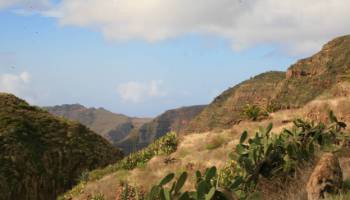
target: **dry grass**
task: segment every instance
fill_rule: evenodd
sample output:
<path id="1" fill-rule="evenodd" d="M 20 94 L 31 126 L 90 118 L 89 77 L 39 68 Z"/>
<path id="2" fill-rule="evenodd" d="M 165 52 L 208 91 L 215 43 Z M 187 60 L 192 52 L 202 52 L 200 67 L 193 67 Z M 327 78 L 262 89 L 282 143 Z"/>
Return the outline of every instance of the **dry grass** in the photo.
<path id="1" fill-rule="evenodd" d="M 296 170 L 294 177 L 277 177 L 270 180 L 265 179 L 260 181 L 258 187 L 261 192 L 261 198 L 265 200 L 307 200 L 307 195 L 306 191 L 305 186 L 308 180 L 308 179 L 312 172 L 314 164 L 314 163 L 307 163 L 302 166 Z"/>
<path id="2" fill-rule="evenodd" d="M 350 98 L 340 97 L 339 98 L 315 100 L 304 107 L 300 109 L 287 110 L 279 111 L 270 115 L 268 119 L 258 122 L 248 122 L 244 121 L 230 129 L 224 130 L 218 130 L 210 132 L 190 134 L 181 137 L 177 151 L 169 156 L 157 156 L 150 160 L 146 165 L 127 172 L 111 174 L 98 181 L 88 183 L 86 187 L 85 192 L 76 199 L 82 200 L 94 194 L 101 193 L 105 196 L 106 200 L 114 200 L 116 196 L 116 189 L 121 181 L 128 181 L 131 185 L 141 187 L 147 190 L 167 174 L 174 171 L 178 176 L 184 170 L 189 172 L 190 176 L 194 174 L 195 170 L 203 170 L 214 165 L 220 168 L 224 166 L 228 159 L 228 155 L 234 148 L 237 143 L 241 133 L 246 130 L 253 135 L 259 126 L 266 127 L 271 121 L 274 125 L 273 132 L 278 133 L 285 128 L 289 128 L 293 125 L 292 121 L 297 118 L 308 118 L 309 120 L 326 121 L 328 116 L 328 110 L 332 109 L 339 118 L 350 125 Z M 264 180 L 260 185 L 262 192 L 263 199 L 269 199 L 284 200 L 289 199 L 294 200 L 305 199 L 305 184 L 312 170 L 312 164 L 306 164 L 297 171 L 295 177 L 286 181 L 281 179 Z M 340 159 L 341 164 L 344 171 L 344 178 L 350 179 L 350 158 L 346 156 Z M 194 185 L 194 178 L 190 178 L 186 186 L 185 184 L 185 189 L 191 189 Z M 214 144 L 212 149 L 207 147 Z M 165 162 L 165 160 L 171 160 L 171 162 Z"/>

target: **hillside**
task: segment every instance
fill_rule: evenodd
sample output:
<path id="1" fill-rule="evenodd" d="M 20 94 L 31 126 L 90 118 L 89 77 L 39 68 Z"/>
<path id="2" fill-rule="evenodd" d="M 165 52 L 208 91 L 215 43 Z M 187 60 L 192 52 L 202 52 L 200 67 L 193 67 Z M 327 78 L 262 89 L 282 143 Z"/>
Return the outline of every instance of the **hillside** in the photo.
<path id="1" fill-rule="evenodd" d="M 248 131 L 250 137 L 254 136 L 257 132 L 261 131 L 261 127 L 266 127 L 269 123 L 273 123 L 272 133 L 278 133 L 282 131 L 286 128 L 292 130 L 293 126 L 292 120 L 299 118 L 307 120 L 316 120 L 315 122 L 323 121 L 323 119 L 328 122 L 327 112 L 332 109 L 340 119 L 344 119 L 348 125 L 350 122 L 350 100 L 348 96 L 328 99 L 313 101 L 301 108 L 297 109 L 282 110 L 271 114 L 271 118 L 256 122 L 244 121 L 230 129 L 205 132 L 198 134 L 188 134 L 178 138 L 178 144 L 175 151 L 170 154 L 161 154 L 147 159 L 148 163 L 140 162 L 138 166 L 129 170 L 112 170 L 100 178 L 89 181 L 71 191 L 64 199 L 84 200 L 90 197 L 104 196 L 103 200 L 116 200 L 121 193 L 124 184 L 128 183 L 130 187 L 135 187 L 139 190 L 150 191 L 151 187 L 156 184 L 169 173 L 173 172 L 178 176 L 181 172 L 186 171 L 189 173 L 188 178 L 188 183 L 185 184 L 184 189 L 193 189 L 195 185 L 196 170 L 200 170 L 203 174 L 207 167 L 216 166 L 221 173 L 230 167 L 232 163 L 230 155 L 235 149 L 240 140 L 240 136 L 243 131 Z M 254 199 L 269 200 L 285 199 L 292 200 L 307 200 L 305 186 L 314 166 L 314 162 L 307 162 L 300 168 L 296 170 L 295 177 L 290 178 L 284 183 L 285 179 L 262 179 L 265 185 L 260 186 L 262 197 Z M 350 157 L 349 153 L 344 153 L 339 155 L 341 165 L 344 175 L 344 180 L 350 180 Z M 137 155 L 146 157 L 147 153 L 139 152 Z M 347 197 L 334 199 L 346 200 L 350 197 L 349 193 Z M 132 164 L 133 158 L 138 156 L 131 156 L 129 160 Z M 92 171 L 91 176 L 98 173 L 98 171 Z M 133 200 L 136 198 L 127 198 Z M 344 151 L 348 152 L 349 148 Z"/>
<path id="2" fill-rule="evenodd" d="M 167 111 L 157 117 L 150 122 L 143 125 L 139 128 L 132 131 L 130 135 L 124 140 L 118 143 L 117 146 L 120 147 L 127 152 L 132 152 L 136 150 L 144 147 L 153 142 L 154 140 L 163 136 L 167 133 L 173 131 L 178 132 L 182 132 L 192 119 L 200 113 L 206 106 L 200 105 L 198 106 L 194 106 L 184 107 Z"/>
<path id="3" fill-rule="evenodd" d="M 145 123 L 146 123 L 152 120 L 149 118 L 137 118 L 129 117 L 125 115 L 113 113 L 105 109 L 101 108 L 87 108 L 79 104 L 73 104 L 69 105 L 67 104 L 65 105 L 49 107 L 46 107 L 47 110 L 54 115 L 63 117 L 67 119 L 78 121 L 88 127 L 95 132 L 102 136 L 113 144 L 115 144 L 120 141 L 124 139 L 129 134 L 132 129 L 141 127 Z"/>
<path id="4" fill-rule="evenodd" d="M 343 182 L 342 189 L 343 195 L 328 199 L 340 199 L 345 200 L 350 198 L 349 188 L 346 184 L 350 181 L 349 127 L 344 124 L 350 124 L 350 85 L 349 80 L 350 58 L 350 36 L 346 36 L 335 39 L 324 46 L 320 52 L 309 58 L 301 60 L 289 68 L 287 72 L 270 72 L 264 73 L 231 88 L 218 97 L 198 115 L 191 121 L 186 131 L 192 131 L 187 134 L 178 136 L 176 149 L 171 142 L 166 154 L 159 154 L 146 151 L 136 152 L 124 160 L 132 163 L 133 167 L 127 168 L 109 167 L 99 171 L 90 172 L 91 177 L 101 176 L 80 184 L 67 194 L 66 199 L 82 200 L 91 197 L 100 197 L 107 200 L 122 199 L 122 195 L 128 195 L 129 191 L 152 194 L 157 189 L 151 189 L 153 185 L 158 185 L 159 189 L 164 188 L 164 195 L 171 195 L 165 191 L 170 189 L 172 184 L 162 185 L 171 175 L 183 185 L 183 191 L 201 191 L 206 190 L 207 197 L 214 187 L 218 192 L 226 192 L 225 195 L 243 195 L 238 198 L 227 199 L 291 199 L 307 199 L 306 185 L 317 162 L 324 153 L 332 153 L 339 159 Z M 247 104 L 255 105 L 269 112 L 267 117 L 260 118 L 256 120 L 249 120 L 241 113 Z M 180 181 L 185 170 L 188 182 Z M 333 111 L 340 121 L 329 116 L 329 112 Z M 216 166 L 217 174 L 207 168 Z M 130 194 L 127 199 L 137 199 Z M 257 192 L 259 198 L 251 198 Z M 114 165 L 119 166 L 120 162 Z"/>
<path id="5" fill-rule="evenodd" d="M 79 179 L 83 172 L 108 165 L 122 158 L 122 152 L 108 143 L 105 139 L 94 133 L 80 123 L 68 121 L 55 117 L 46 111 L 36 107 L 31 106 L 24 101 L 12 95 L 8 94 L 0 93 L 0 184 L 0 199 L 17 199 L 40 200 L 55 199 L 57 195 L 62 193 L 73 186 Z"/>
<path id="6" fill-rule="evenodd" d="M 220 95 L 199 115 L 190 123 L 187 132 L 198 132 L 210 130 L 217 128 L 228 128 L 240 122 L 244 117 L 242 114 L 244 108 L 247 104 L 259 106 L 262 110 L 273 111 L 281 109 L 297 108 L 302 106 L 329 90 L 339 82 L 348 77 L 350 66 L 350 36 L 344 36 L 335 39 L 323 46 L 322 50 L 316 54 L 308 58 L 299 61 L 288 69 L 286 73 L 280 72 L 269 72 L 261 74 L 249 80 L 243 82 L 227 90 Z"/>

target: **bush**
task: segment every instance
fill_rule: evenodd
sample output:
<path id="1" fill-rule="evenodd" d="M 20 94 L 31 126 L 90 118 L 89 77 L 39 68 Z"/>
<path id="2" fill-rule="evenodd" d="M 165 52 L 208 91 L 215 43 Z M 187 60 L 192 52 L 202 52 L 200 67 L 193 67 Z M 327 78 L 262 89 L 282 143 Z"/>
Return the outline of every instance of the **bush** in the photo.
<path id="1" fill-rule="evenodd" d="M 219 136 L 216 137 L 210 140 L 208 144 L 207 143 L 206 148 L 207 150 L 211 150 L 221 147 L 224 143 L 225 142 L 224 138 L 223 138 Z"/>
<path id="2" fill-rule="evenodd" d="M 99 193 L 95 195 L 90 199 L 93 200 L 105 200 L 105 198 L 103 194 Z"/>
<path id="3" fill-rule="evenodd" d="M 255 105 L 251 105 L 247 104 L 243 109 L 243 115 L 249 119 L 253 121 L 257 121 L 260 117 L 267 117 L 268 115 L 268 113 L 267 112 L 262 110 L 259 106 Z"/>

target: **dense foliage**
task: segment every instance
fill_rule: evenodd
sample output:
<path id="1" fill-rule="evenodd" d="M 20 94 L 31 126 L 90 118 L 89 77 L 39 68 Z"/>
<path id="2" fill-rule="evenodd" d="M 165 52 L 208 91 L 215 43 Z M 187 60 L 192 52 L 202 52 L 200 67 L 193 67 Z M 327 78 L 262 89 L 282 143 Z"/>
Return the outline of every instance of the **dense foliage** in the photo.
<path id="1" fill-rule="evenodd" d="M 31 106 L 24 101 L 12 95 L 0 93 L 0 199 L 31 199 L 36 200 L 45 199 L 53 199 L 73 186 L 83 171 L 90 170 L 105 166 L 122 158 L 122 152 L 108 143 L 108 142 L 79 123 L 71 122 L 58 118 L 39 108 Z"/>

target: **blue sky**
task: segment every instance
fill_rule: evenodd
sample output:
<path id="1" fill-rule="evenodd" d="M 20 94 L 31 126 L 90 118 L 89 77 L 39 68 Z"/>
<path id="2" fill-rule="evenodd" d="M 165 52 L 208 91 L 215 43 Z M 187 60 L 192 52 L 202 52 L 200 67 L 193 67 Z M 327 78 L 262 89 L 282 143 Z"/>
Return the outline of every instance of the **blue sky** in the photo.
<path id="1" fill-rule="evenodd" d="M 56 1 L 56 4 L 41 7 L 37 6 L 34 11 L 28 11 L 28 5 L 18 4 L 11 5 L 2 0 L 0 4 L 0 90 L 13 93 L 39 106 L 78 103 L 91 107 L 103 107 L 114 112 L 135 116 L 155 116 L 168 109 L 184 106 L 209 103 L 224 90 L 250 77 L 266 71 L 275 70 L 285 70 L 298 59 L 311 54 L 321 47 L 322 42 L 348 30 L 332 31 L 316 40 L 312 37 L 293 39 L 299 46 L 290 43 L 287 37 L 280 33 L 281 37 L 257 39 L 253 33 L 241 36 L 227 35 L 228 30 L 221 33 L 206 31 L 201 32 L 203 26 L 194 31 L 187 30 L 188 24 L 179 26 L 177 22 L 167 21 L 160 24 L 137 18 L 131 22 L 116 20 L 123 17 L 108 15 L 108 21 L 98 21 L 91 12 L 85 13 L 86 7 L 73 13 L 85 16 L 84 22 L 71 16 L 68 1 Z M 145 28 L 135 31 L 129 27 L 139 27 L 139 23 L 150 23 L 151 30 Z M 214 24 L 213 20 L 204 19 L 197 21 L 193 20 L 193 25 L 202 24 L 207 21 Z M 318 44 L 304 51 L 299 51 L 303 44 Z M 190 20 L 199 16 L 187 16 Z M 104 4 L 98 12 L 103 13 Z M 133 24 L 124 29 L 126 23 Z M 257 35 L 263 33 L 253 29 Z M 229 23 L 225 28 L 230 31 Z M 97 0 L 93 6 L 99 5 Z M 260 30 L 267 32 L 272 30 Z"/>

